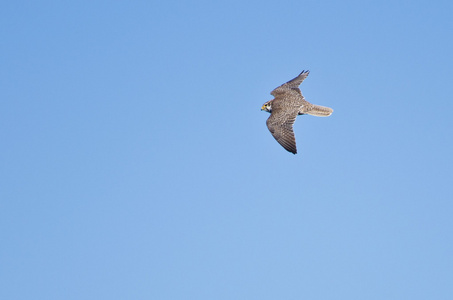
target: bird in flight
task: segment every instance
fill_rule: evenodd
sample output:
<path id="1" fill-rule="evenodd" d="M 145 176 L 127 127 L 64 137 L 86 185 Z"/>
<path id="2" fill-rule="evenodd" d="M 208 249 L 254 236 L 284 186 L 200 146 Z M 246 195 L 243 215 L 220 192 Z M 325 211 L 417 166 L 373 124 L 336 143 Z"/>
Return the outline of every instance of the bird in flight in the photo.
<path id="1" fill-rule="evenodd" d="M 293 129 L 293 125 L 298 115 L 303 115 L 307 114 L 315 116 L 326 117 L 332 115 L 333 109 L 326 107 L 312 104 L 306 101 L 299 88 L 299 86 L 309 74 L 309 70 L 306 71 L 302 71 L 298 76 L 291 80 L 274 89 L 271 94 L 275 98 L 263 104 L 261 110 L 271 113 L 270 117 L 267 119 L 266 123 L 269 130 L 273 136 L 281 146 L 291 153 L 296 154 L 297 152 L 295 136 Z"/>

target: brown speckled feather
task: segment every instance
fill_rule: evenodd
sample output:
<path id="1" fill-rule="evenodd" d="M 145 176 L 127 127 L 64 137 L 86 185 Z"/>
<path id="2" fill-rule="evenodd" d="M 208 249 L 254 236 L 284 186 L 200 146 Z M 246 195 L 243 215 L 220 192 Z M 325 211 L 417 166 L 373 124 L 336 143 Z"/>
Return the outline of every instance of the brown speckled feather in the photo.
<path id="1" fill-rule="evenodd" d="M 293 129 L 293 125 L 298 114 L 298 111 L 293 111 L 292 113 L 288 113 L 283 109 L 273 109 L 271 115 L 266 122 L 268 128 L 271 133 L 278 143 L 284 147 L 288 151 L 294 154 L 298 153 L 297 152 L 295 137 Z"/>
<path id="2" fill-rule="evenodd" d="M 299 86 L 309 74 L 309 73 L 308 69 L 307 71 L 302 71 L 298 76 L 291 80 L 274 89 L 271 93 L 276 98 L 279 94 L 283 94 L 290 93 L 294 92 L 302 96 L 302 94 L 299 88 Z"/>

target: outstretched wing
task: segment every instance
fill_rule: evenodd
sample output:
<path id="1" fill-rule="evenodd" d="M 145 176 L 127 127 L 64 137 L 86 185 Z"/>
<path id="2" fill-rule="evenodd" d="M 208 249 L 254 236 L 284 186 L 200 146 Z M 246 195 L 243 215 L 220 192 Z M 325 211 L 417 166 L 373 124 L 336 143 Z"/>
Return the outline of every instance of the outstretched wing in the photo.
<path id="1" fill-rule="evenodd" d="M 300 92 L 299 86 L 309 74 L 309 73 L 308 69 L 307 71 L 302 71 L 298 76 L 293 79 L 274 89 L 271 93 L 275 98 L 278 94 L 281 94 L 289 92 L 296 92 L 301 95 L 301 90 Z"/>
<path id="2" fill-rule="evenodd" d="M 297 154 L 296 142 L 294 133 L 293 129 L 293 125 L 298 114 L 298 111 L 290 111 L 280 108 L 278 109 L 273 109 L 271 115 L 266 122 L 268 128 L 271 133 L 278 143 L 282 146 L 288 151 L 294 154 Z"/>

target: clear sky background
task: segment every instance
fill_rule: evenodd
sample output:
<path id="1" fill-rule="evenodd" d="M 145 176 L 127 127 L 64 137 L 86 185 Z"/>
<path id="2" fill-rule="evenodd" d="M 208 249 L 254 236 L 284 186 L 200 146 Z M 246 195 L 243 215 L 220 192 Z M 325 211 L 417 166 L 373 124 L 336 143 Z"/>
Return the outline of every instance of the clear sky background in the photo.
<path id="1" fill-rule="evenodd" d="M 0 229 L 0 299 L 263 299 L 453 299 L 453 98 L 453 1 L 174 1 L 3 1 L 0 5 Z M 272 137 L 265 124 L 268 114 L 259 110 L 262 104 L 272 98 L 269 91 L 299 74 L 304 68 L 312 71 L 301 87 L 308 101 L 335 109 L 329 118 L 298 116 L 295 126 L 299 154 L 287 153 Z"/>

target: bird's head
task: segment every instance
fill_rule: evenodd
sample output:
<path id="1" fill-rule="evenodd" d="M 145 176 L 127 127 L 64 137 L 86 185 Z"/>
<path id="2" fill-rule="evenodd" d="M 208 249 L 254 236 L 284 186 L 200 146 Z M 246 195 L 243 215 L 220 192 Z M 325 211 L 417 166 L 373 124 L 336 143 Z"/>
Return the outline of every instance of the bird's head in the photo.
<path id="1" fill-rule="evenodd" d="M 271 113 L 272 111 L 271 101 L 269 101 L 264 104 L 263 105 L 261 108 L 262 111 L 265 111 Z"/>

